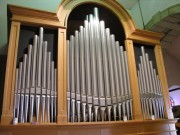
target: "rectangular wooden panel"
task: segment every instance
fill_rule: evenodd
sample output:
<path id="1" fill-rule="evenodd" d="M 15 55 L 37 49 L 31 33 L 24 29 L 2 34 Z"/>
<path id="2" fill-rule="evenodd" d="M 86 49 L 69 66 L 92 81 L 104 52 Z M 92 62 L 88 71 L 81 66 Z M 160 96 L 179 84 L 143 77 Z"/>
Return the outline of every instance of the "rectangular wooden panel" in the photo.
<path id="1" fill-rule="evenodd" d="M 155 47 L 155 51 L 154 49 L 155 53 L 157 66 L 160 82 L 161 80 L 162 90 L 164 100 L 165 110 L 165 117 L 169 119 L 173 118 L 173 114 L 170 106 L 170 101 L 168 87 L 166 75 L 164 64 L 163 59 L 161 47 L 160 45 L 156 45 Z"/>
<path id="2" fill-rule="evenodd" d="M 9 41 L 9 46 L 7 58 L 6 72 L 5 79 L 4 92 L 3 107 L 1 121 L 2 124 L 10 124 L 12 120 L 13 116 L 12 111 L 13 113 L 13 106 L 14 94 L 15 80 L 15 76 L 16 64 L 17 54 L 19 38 L 20 26 L 20 22 L 12 22 L 11 25 L 11 31 Z"/>
<path id="3" fill-rule="evenodd" d="M 57 84 L 58 100 L 58 116 L 57 121 L 59 124 L 62 123 L 66 123 L 67 121 L 67 115 L 66 98 L 67 100 L 66 95 L 66 30 L 64 29 L 59 28 L 58 31 L 58 51 L 57 55 L 58 53 L 57 60 L 58 58 L 57 65 L 57 75 L 58 75 L 57 80 Z"/>
<path id="4" fill-rule="evenodd" d="M 137 120 L 141 120 L 143 118 L 142 115 L 141 108 L 140 99 L 140 95 L 138 83 L 137 72 L 136 66 L 135 57 L 134 51 L 133 44 L 132 40 L 127 40 L 126 39 L 125 44 L 127 55 L 128 65 L 130 80 L 131 91 L 132 93 L 133 109 L 134 119 Z"/>

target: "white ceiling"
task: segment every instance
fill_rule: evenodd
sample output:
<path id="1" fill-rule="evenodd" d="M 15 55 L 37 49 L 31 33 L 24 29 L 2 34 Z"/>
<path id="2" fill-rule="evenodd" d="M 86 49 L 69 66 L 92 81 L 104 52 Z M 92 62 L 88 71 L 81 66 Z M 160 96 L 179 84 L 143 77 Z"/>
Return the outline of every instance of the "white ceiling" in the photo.
<path id="1" fill-rule="evenodd" d="M 130 10 L 138 1 L 139 0 L 115 0 L 118 2 L 125 8 Z"/>

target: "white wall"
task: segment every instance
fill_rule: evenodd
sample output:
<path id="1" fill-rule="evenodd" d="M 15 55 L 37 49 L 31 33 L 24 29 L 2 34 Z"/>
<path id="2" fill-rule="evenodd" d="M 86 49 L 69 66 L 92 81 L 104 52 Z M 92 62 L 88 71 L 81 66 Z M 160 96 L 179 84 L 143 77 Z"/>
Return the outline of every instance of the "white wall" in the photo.
<path id="1" fill-rule="evenodd" d="M 168 87 L 170 87 L 174 85 L 180 85 L 180 64 L 179 60 L 178 60 L 170 54 L 169 54 L 167 50 L 163 49 L 163 53 L 164 61 L 166 72 L 168 83 Z"/>

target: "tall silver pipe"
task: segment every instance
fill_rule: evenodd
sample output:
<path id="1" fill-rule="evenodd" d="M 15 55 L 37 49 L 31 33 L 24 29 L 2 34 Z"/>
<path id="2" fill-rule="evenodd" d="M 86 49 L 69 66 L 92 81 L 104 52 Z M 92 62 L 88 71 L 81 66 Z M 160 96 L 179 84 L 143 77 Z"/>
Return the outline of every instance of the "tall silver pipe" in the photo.
<path id="1" fill-rule="evenodd" d="M 152 77 L 152 82 L 154 93 L 153 91 L 154 95 L 153 93 L 154 99 L 155 100 L 154 103 L 156 110 L 155 109 L 156 113 L 156 118 L 159 118 L 159 111 L 158 100 L 157 89 L 156 85 L 155 76 L 154 74 L 152 61 L 150 61 L 150 69 Z"/>
<path id="2" fill-rule="evenodd" d="M 119 101 L 118 106 L 118 110 L 119 120 L 121 120 L 122 116 L 121 110 L 122 106 L 122 102 L 123 100 L 122 96 L 126 94 L 124 94 L 124 88 L 123 77 L 122 73 L 123 75 L 122 64 L 122 60 L 120 55 L 119 42 L 116 42 L 116 46 L 115 51 L 116 49 L 117 63 L 118 69 L 119 83 L 120 87 L 119 91 L 120 91 L 118 98 L 118 103 Z"/>
<path id="3" fill-rule="evenodd" d="M 30 91 L 30 113 L 29 118 L 31 123 L 33 119 L 34 106 L 35 98 L 34 99 L 35 91 L 35 87 L 36 73 L 36 63 L 37 49 L 37 44 L 38 36 L 36 35 L 34 35 L 33 44 L 32 58 L 32 62 L 31 75 Z"/>
<path id="4" fill-rule="evenodd" d="M 85 74 L 86 76 L 85 72 L 86 74 L 85 70 L 86 66 L 85 65 L 85 48 L 84 43 L 85 45 L 84 36 L 84 30 L 83 26 L 80 26 L 79 32 L 80 30 L 79 34 L 80 42 L 79 40 L 80 46 L 80 73 L 81 77 L 80 75 L 81 87 L 81 96 L 82 108 L 82 112 L 83 122 L 87 121 L 86 120 L 86 97 L 87 99 L 86 94 L 86 80 L 85 82 L 86 77 Z"/>
<path id="5" fill-rule="evenodd" d="M 22 75 L 22 82 L 21 86 L 22 84 L 21 89 L 21 95 L 20 93 L 21 101 L 20 116 L 20 122 L 23 123 L 24 123 L 24 101 L 25 87 L 25 83 L 26 73 L 26 69 L 27 63 L 26 65 L 27 61 L 27 54 L 24 54 L 23 59 Z"/>
<path id="6" fill-rule="evenodd" d="M 103 65 L 103 61 L 102 46 L 103 46 L 105 45 L 101 43 L 103 43 L 102 40 L 100 31 L 101 27 L 105 27 L 104 25 L 104 21 L 99 21 L 101 22 L 97 21 L 100 19 L 96 18 L 99 16 L 97 14 L 94 20 L 95 36 L 96 51 L 97 61 L 97 68 L 98 80 L 99 98 L 99 102 L 101 114 L 101 120 L 104 121 L 105 115 L 104 117 L 105 113 L 105 99 L 104 82 L 104 76 L 103 71 L 104 73 Z"/>
<path id="7" fill-rule="evenodd" d="M 47 41 L 45 41 L 43 42 L 43 46 L 42 50 L 43 50 L 42 54 L 43 58 L 42 63 L 42 83 L 41 98 L 41 103 L 42 117 L 42 122 L 45 122 L 45 108 L 46 104 L 45 106 L 46 102 L 45 104 L 46 100 L 45 102 L 46 98 L 46 89 L 47 81 L 46 83 L 47 77 L 46 79 L 47 75 Z"/>
<path id="8" fill-rule="evenodd" d="M 157 96 L 156 101 L 157 99 L 156 105 L 158 109 L 158 112 L 157 113 L 159 117 L 157 118 L 161 118 L 161 116 L 162 112 L 161 114 L 160 100 L 159 101 L 160 96 L 158 91 L 158 87 L 157 76 L 156 71 L 154 68 L 153 71 L 154 81 L 155 79 L 154 83 L 155 82 L 154 84 L 156 89 L 156 98 Z"/>
<path id="9" fill-rule="evenodd" d="M 115 51 L 116 47 L 115 48 L 116 44 L 117 44 L 119 43 L 115 43 L 115 39 L 114 35 L 111 35 L 111 39 L 112 53 L 113 65 L 114 69 L 113 67 L 114 73 L 115 83 L 115 87 L 117 99 L 118 99 L 119 96 L 120 98 L 120 89 L 119 82 L 119 78 L 118 73 L 119 75 L 118 71 L 117 60 L 116 53 L 116 49 Z M 119 100 L 118 102 L 120 102 Z"/>
<path id="10" fill-rule="evenodd" d="M 129 95 L 128 100 L 129 102 L 128 107 L 130 110 L 128 111 L 131 111 L 127 114 L 129 114 L 128 119 L 131 117 L 132 120 L 133 118 L 132 104 L 132 100 L 131 91 L 130 84 L 129 71 L 128 67 L 127 56 L 126 51 L 124 51 L 125 65 L 125 70 L 126 68 L 125 72 L 126 70 L 127 81 L 127 85 L 128 97 Z"/>
<path id="11" fill-rule="evenodd" d="M 45 108 L 46 112 L 46 122 L 50 122 L 50 101 L 51 87 L 51 52 L 47 52 L 47 85 L 46 89 L 47 87 L 46 96 L 46 104 L 45 102 L 46 106 Z"/>
<path id="12" fill-rule="evenodd" d="M 148 82 L 147 81 L 147 73 L 146 75 L 147 70 L 145 69 L 147 69 L 143 61 L 143 57 L 141 55 L 140 58 L 142 69 L 143 81 L 145 89 L 146 97 L 146 101 L 148 114 L 147 118 L 150 118 L 152 114 L 152 105 L 151 107 L 152 104 L 150 98 L 149 91 L 149 87 L 148 86 L 150 85 L 146 85 L 150 83 Z"/>
<path id="13" fill-rule="evenodd" d="M 54 61 L 51 61 L 51 106 L 50 104 L 51 108 L 51 116 L 50 119 L 51 117 L 51 122 L 54 122 Z"/>
<path id="14" fill-rule="evenodd" d="M 42 70 L 41 72 L 42 68 L 42 52 L 43 36 L 43 29 L 44 28 L 40 27 L 39 32 L 39 39 L 37 50 L 38 48 L 37 53 L 37 78 L 36 82 L 37 80 L 36 85 L 36 120 L 38 123 L 39 119 L 39 113 L 40 107 L 39 109 L 40 105 L 41 91 L 41 87 L 42 83 L 41 85 L 42 75 Z"/>
<path id="15" fill-rule="evenodd" d="M 145 54 L 145 58 L 147 66 L 147 69 L 149 81 L 150 87 L 150 97 L 152 101 L 152 105 L 153 111 L 155 113 L 153 113 L 156 118 L 157 116 L 157 112 L 156 114 L 157 109 L 155 103 L 155 95 L 154 97 L 155 89 L 153 87 L 153 81 L 152 74 L 150 66 L 149 56 L 146 52 Z"/>
<path id="16" fill-rule="evenodd" d="M 111 95 L 111 97 L 113 110 L 114 120 L 116 120 L 116 113 L 117 101 L 115 89 L 115 82 L 114 78 L 115 80 L 114 75 L 113 65 L 112 60 L 113 62 L 112 57 L 112 50 L 110 38 L 110 31 L 108 27 L 106 30 L 106 38 L 108 53 L 109 68 L 110 80 Z"/>
<path id="17" fill-rule="evenodd" d="M 91 96 L 92 96 L 91 94 L 93 94 L 93 104 L 96 106 L 100 105 L 99 104 L 98 97 L 98 73 L 97 71 L 98 67 L 97 69 L 98 65 L 96 64 L 99 64 L 95 61 L 97 61 L 96 58 L 98 57 L 97 54 L 97 50 L 96 46 L 98 46 L 96 42 L 97 42 L 95 38 L 95 31 L 93 23 L 93 16 L 91 13 L 89 16 L 90 21 L 89 24 L 89 39 L 90 43 L 89 41 L 90 49 L 91 65 L 91 71 L 92 75 L 91 73 L 92 79 L 92 93 L 91 92 L 87 94 Z M 97 37 L 97 34 L 96 35 Z"/>
<path id="18" fill-rule="evenodd" d="M 92 89 L 91 82 L 91 65 L 90 50 L 89 37 L 89 33 L 88 29 L 89 29 L 88 21 L 86 19 L 84 22 L 84 34 L 85 50 L 85 60 L 86 64 L 85 62 L 86 66 L 86 81 L 87 79 L 86 84 L 87 93 L 86 93 L 87 95 L 88 97 L 87 98 L 88 110 L 89 114 L 88 112 L 89 116 L 89 121 L 91 121 L 91 116 L 92 98 L 89 96 L 88 95 L 91 94 L 91 87 Z"/>
<path id="19" fill-rule="evenodd" d="M 108 55 L 107 44 L 106 39 L 105 26 L 104 21 L 101 21 L 100 24 L 100 31 L 102 43 L 102 50 L 103 60 L 104 76 L 104 85 L 106 100 L 106 105 L 107 111 L 108 121 L 111 121 L 111 110 L 112 106 L 110 105 L 112 105 L 111 100 L 110 88 L 110 84 L 109 81 L 110 83 L 109 76 L 110 76 L 109 73 L 109 68 Z"/>
<path id="20" fill-rule="evenodd" d="M 24 121 L 27 122 L 28 116 L 29 104 L 29 100 L 30 86 L 30 79 L 31 69 L 32 65 L 31 67 L 32 52 L 32 45 L 29 45 L 28 47 L 27 66 L 26 80 L 26 84 L 25 97 L 25 112 L 24 116 L 25 114 Z"/>
<path id="21" fill-rule="evenodd" d="M 81 105 L 80 98 L 80 93 L 81 95 L 80 86 L 80 67 L 79 62 L 80 64 L 79 59 L 79 48 L 80 50 L 79 43 L 79 33 L 76 29 L 75 34 L 75 38 L 74 36 L 75 43 L 74 41 L 75 51 L 75 57 L 74 55 L 75 59 L 75 74 L 76 86 L 75 84 L 76 89 L 75 87 L 76 93 L 76 107 L 77 105 L 76 109 L 77 117 L 78 122 L 80 122 L 81 113 L 80 112 L 80 103 Z"/>
<path id="22" fill-rule="evenodd" d="M 96 54 L 97 49 L 96 51 L 95 38 L 95 31 L 93 22 L 94 20 L 93 21 L 93 16 L 91 13 L 89 16 L 88 28 L 89 26 L 89 43 L 90 49 L 91 65 L 92 79 L 91 84 L 92 82 L 92 89 L 91 93 L 87 93 L 88 95 L 88 99 L 92 97 L 93 101 L 92 104 L 93 104 L 92 108 L 93 107 L 95 106 L 97 109 L 98 104 L 99 106 L 98 93 L 98 83 L 97 79 L 98 81 L 97 68 L 96 60 L 97 52 Z M 90 107 L 88 107 L 89 115 L 89 121 L 92 121 L 93 120 L 92 113 L 93 109 L 89 108 L 91 107 L 91 105 L 87 105 Z M 95 111 L 94 116 L 95 114 L 95 118 L 97 118 L 97 111 Z M 95 107 L 94 110 L 96 110 Z M 97 119 L 94 120 L 97 121 Z"/>
<path id="23" fill-rule="evenodd" d="M 145 76 L 144 80 L 145 78 L 146 84 L 147 88 L 146 86 L 148 92 L 149 102 L 150 114 L 150 118 L 153 114 L 152 105 L 151 90 L 150 83 L 150 79 L 148 74 L 148 70 L 146 58 L 145 53 L 144 47 L 142 45 L 141 49 L 142 57 L 142 63 L 144 67 Z"/>
<path id="24" fill-rule="evenodd" d="M 123 46 L 120 46 L 119 48 L 120 52 L 120 56 L 122 64 L 122 72 L 123 70 L 122 75 L 124 82 L 123 80 L 124 91 L 124 95 L 122 95 L 123 107 L 122 105 L 123 109 L 122 107 L 123 111 L 123 119 L 125 119 L 125 117 L 129 115 L 129 109 L 128 102 L 129 98 L 128 91 L 127 81 L 126 70 L 125 59 Z"/>
<path id="25" fill-rule="evenodd" d="M 143 98 L 144 106 L 146 113 L 145 112 L 145 117 L 143 118 L 149 118 L 149 106 L 146 101 L 147 99 L 148 101 L 147 96 L 147 92 L 145 80 L 144 77 L 145 79 L 144 75 L 145 77 L 144 68 L 144 67 L 142 63 L 142 56 L 140 56 L 140 63 L 142 64 L 139 64 L 140 75 L 142 75 L 140 77 L 142 85 L 142 91 L 143 95 L 142 93 Z"/>
<path id="26" fill-rule="evenodd" d="M 142 102 L 143 100 L 142 106 L 144 107 L 144 111 L 145 115 L 144 113 L 144 119 L 148 118 L 149 116 L 149 108 L 147 102 L 146 103 L 147 97 L 146 98 L 147 94 L 145 90 L 146 85 L 145 87 L 144 74 L 144 72 L 143 65 L 139 64 L 140 75 L 140 79 L 142 91 Z"/>

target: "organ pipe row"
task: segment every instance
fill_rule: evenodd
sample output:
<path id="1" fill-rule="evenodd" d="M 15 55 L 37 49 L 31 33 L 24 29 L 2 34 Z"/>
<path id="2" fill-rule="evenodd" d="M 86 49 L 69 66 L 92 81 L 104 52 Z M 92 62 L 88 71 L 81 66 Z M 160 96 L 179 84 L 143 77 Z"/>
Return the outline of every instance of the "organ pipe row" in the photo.
<path id="1" fill-rule="evenodd" d="M 51 56 L 52 56 L 51 52 L 48 52 L 48 43 L 47 41 L 43 41 L 43 35 L 44 29 L 40 26 L 39 33 L 39 37 L 38 35 L 34 35 L 33 41 L 33 45 L 29 45 L 28 48 L 28 53 L 23 55 L 23 62 L 20 62 L 18 68 L 16 68 L 16 74 L 14 104 L 14 119 L 20 123 L 33 122 L 55 122 L 56 120 L 56 103 L 57 98 L 56 85 L 56 77 L 57 71 L 54 67 L 54 61 L 51 60 Z"/>
<path id="2" fill-rule="evenodd" d="M 153 68 L 153 64 L 151 60 L 149 60 L 149 56 L 148 53 L 145 53 L 145 50 L 143 46 L 142 45 L 141 50 L 142 56 L 140 56 L 140 60 L 138 74 L 139 85 L 140 89 L 141 105 L 144 119 L 164 118 L 164 105 L 162 91 L 161 81 L 160 81 L 155 69 Z"/>
<path id="3" fill-rule="evenodd" d="M 105 21 L 99 21 L 98 13 L 98 9 L 94 7 L 94 15 L 90 14 L 84 22 L 84 26 L 80 26 L 78 31 L 76 30 L 74 35 L 70 35 L 70 40 L 67 41 L 68 74 L 67 101 L 67 108 L 68 122 L 78 122 L 105 121 L 128 120 L 133 119 L 132 104 L 131 92 L 130 88 L 128 68 L 126 51 L 124 51 L 123 46 L 120 46 L 118 41 L 115 41 L 115 36 L 110 33 L 110 29 L 105 27 Z"/>

